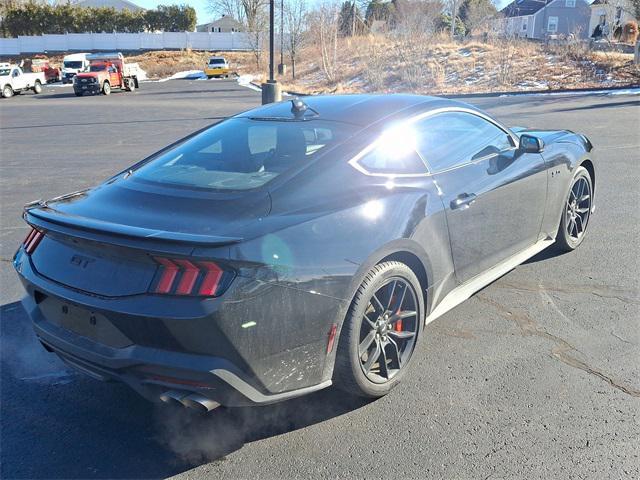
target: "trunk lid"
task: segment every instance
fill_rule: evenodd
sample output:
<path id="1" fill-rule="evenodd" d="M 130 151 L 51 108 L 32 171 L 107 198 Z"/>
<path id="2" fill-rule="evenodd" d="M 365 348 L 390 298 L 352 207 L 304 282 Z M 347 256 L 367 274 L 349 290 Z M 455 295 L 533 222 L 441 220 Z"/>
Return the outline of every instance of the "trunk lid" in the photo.
<path id="1" fill-rule="evenodd" d="M 158 265 L 153 256 L 171 255 L 190 256 L 196 249 L 221 247 L 241 241 L 243 230 L 268 214 L 272 205 L 267 192 L 218 193 L 136 184 L 133 189 L 123 179 L 89 190 L 76 193 L 26 207 L 25 218 L 29 224 L 47 233 L 31 256 L 34 267 L 41 275 L 72 288 L 107 297 L 141 294 L 147 292 L 157 279 Z"/>

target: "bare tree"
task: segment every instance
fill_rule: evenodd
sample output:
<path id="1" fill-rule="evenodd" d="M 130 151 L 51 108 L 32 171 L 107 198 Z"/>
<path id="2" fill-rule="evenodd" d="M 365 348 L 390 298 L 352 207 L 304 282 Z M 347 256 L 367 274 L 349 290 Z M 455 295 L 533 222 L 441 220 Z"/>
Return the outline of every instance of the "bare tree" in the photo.
<path id="1" fill-rule="evenodd" d="M 259 16 L 268 4 L 268 0 L 207 0 L 208 9 L 213 13 L 219 15 L 228 15 L 233 17 L 240 22 L 250 31 L 255 28 Z"/>
<path id="2" fill-rule="evenodd" d="M 262 39 L 267 28 L 267 12 L 268 0 L 208 0 L 207 4 L 209 10 L 213 13 L 220 15 L 229 15 L 235 18 L 242 23 L 247 33 L 250 46 L 256 61 L 256 67 L 260 68 L 263 51 L 262 50 Z"/>
<path id="3" fill-rule="evenodd" d="M 304 44 L 307 24 L 306 23 L 309 12 L 305 2 L 298 0 L 287 0 L 284 7 L 284 11 L 287 35 L 286 40 L 286 48 L 289 54 L 291 61 L 292 73 L 292 77 L 295 81 L 296 72 L 295 69 L 296 65 L 296 61 L 300 50 Z"/>
<path id="4" fill-rule="evenodd" d="M 451 20 L 451 26 L 450 35 L 452 39 L 455 36 L 456 20 L 458 13 L 459 7 L 460 9 L 461 0 L 448 0 L 448 5 L 450 10 Z"/>
<path id="5" fill-rule="evenodd" d="M 312 20 L 310 23 L 310 31 L 314 42 L 320 50 L 321 56 L 321 67 L 327 81 L 334 82 L 337 75 L 337 57 L 338 41 L 339 23 L 338 19 L 339 11 L 338 5 L 334 2 L 329 1 L 322 4 L 309 15 Z"/>
<path id="6" fill-rule="evenodd" d="M 444 7 L 442 0 L 396 0 L 395 5 L 395 31 L 408 40 L 420 38 L 422 40 L 425 35 L 429 36 L 436 32 L 436 28 L 440 21 L 440 15 Z"/>
<path id="7" fill-rule="evenodd" d="M 459 13 L 460 18 L 464 24 L 467 34 L 477 33 L 483 30 L 486 30 L 491 20 L 496 18 L 497 12 L 496 8 L 490 0 L 464 0 L 461 5 Z"/>

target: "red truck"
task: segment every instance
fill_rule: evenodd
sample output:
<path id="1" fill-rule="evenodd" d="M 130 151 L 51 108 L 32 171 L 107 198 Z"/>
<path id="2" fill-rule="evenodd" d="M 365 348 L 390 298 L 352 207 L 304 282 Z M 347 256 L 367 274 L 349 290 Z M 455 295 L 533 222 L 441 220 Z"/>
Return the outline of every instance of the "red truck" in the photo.
<path id="1" fill-rule="evenodd" d="M 139 80 L 142 72 L 136 63 L 126 64 L 121 53 L 103 53 L 101 54 L 93 54 L 86 56 L 90 63 L 89 72 L 78 73 L 74 78 L 73 84 L 74 90 L 76 96 L 81 96 L 86 93 L 110 95 L 112 88 L 117 88 L 128 91 L 133 91 L 139 87 Z"/>

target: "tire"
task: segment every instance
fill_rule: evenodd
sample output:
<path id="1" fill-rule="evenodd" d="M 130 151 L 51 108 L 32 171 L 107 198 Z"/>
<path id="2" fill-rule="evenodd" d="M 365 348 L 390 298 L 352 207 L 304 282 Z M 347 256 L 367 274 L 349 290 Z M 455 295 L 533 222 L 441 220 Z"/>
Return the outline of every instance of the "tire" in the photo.
<path id="1" fill-rule="evenodd" d="M 11 86 L 9 85 L 5 85 L 2 90 L 2 97 L 5 98 L 9 98 L 13 96 L 14 92 Z"/>
<path id="2" fill-rule="evenodd" d="M 43 88 L 40 82 L 41 81 L 36 80 L 35 84 L 34 82 L 33 92 L 36 94 L 38 94 L 42 93 Z"/>
<path id="3" fill-rule="evenodd" d="M 102 93 L 105 95 L 110 95 L 111 91 L 110 83 L 107 81 L 106 80 L 103 84 L 102 89 Z"/>
<path id="4" fill-rule="evenodd" d="M 75 92 L 75 96 L 80 97 L 84 96 L 83 95 L 83 92 L 81 91 L 75 91 L 74 94 Z"/>
<path id="5" fill-rule="evenodd" d="M 210 79 L 214 77 L 211 75 L 207 75 L 207 79 Z"/>
<path id="6" fill-rule="evenodd" d="M 136 89 L 136 87 L 134 79 L 130 78 L 126 80 L 126 90 L 132 92 Z"/>
<path id="7" fill-rule="evenodd" d="M 559 228 L 556 237 L 556 246 L 560 251 L 567 252 L 574 250 L 583 242 L 589 222 L 593 201 L 593 182 L 589 173 L 586 168 L 579 166 L 576 170 L 564 203 Z"/>
<path id="8" fill-rule="evenodd" d="M 339 389 L 361 397 L 377 398 L 386 395 L 399 383 L 409 367 L 419 342 L 421 330 L 424 322 L 424 300 L 420 283 L 413 271 L 405 264 L 393 260 L 376 265 L 366 275 L 355 295 L 343 324 L 336 354 L 334 373 L 334 383 Z"/>

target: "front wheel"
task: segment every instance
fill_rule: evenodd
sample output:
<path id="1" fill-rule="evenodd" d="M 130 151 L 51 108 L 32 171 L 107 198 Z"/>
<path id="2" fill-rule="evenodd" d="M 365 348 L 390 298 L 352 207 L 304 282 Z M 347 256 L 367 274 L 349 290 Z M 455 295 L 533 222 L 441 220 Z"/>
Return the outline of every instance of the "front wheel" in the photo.
<path id="1" fill-rule="evenodd" d="M 583 241 L 589 221 L 593 203 L 593 183 L 590 175 L 586 168 L 581 166 L 577 168 L 566 199 L 556 239 L 557 246 L 563 251 L 570 251 L 576 249 Z"/>
<path id="2" fill-rule="evenodd" d="M 366 275 L 355 296 L 343 325 L 338 347 L 334 372 L 335 385 L 340 389 L 359 396 L 374 398 L 386 395 L 398 384 L 406 372 L 418 343 L 424 316 L 424 301 L 419 280 L 411 269 L 405 264 L 393 260 L 376 265 Z"/>
<path id="3" fill-rule="evenodd" d="M 43 89 L 41 84 L 40 81 L 36 81 L 34 85 L 33 90 L 35 94 L 41 94 Z"/>
<path id="4" fill-rule="evenodd" d="M 9 98 L 13 96 L 14 92 L 11 86 L 9 85 L 5 85 L 2 90 L 2 97 L 7 98 Z"/>
<path id="5" fill-rule="evenodd" d="M 102 91 L 104 95 L 109 95 L 111 92 L 111 88 L 109 82 L 105 81 L 103 84 L 103 86 Z"/>

